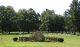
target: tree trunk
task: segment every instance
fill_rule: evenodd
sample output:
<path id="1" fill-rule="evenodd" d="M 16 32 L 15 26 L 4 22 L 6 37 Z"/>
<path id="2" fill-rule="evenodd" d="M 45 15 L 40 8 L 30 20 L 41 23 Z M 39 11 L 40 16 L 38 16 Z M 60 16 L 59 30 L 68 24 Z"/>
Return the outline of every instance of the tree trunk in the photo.
<path id="1" fill-rule="evenodd" d="M 23 33 L 24 35 L 24 30 Z"/>
<path id="2" fill-rule="evenodd" d="M 2 34 L 4 34 L 4 31 L 2 29 Z"/>
<path id="3" fill-rule="evenodd" d="M 30 34 L 30 31 L 28 31 L 28 34 Z"/>
<path id="4" fill-rule="evenodd" d="M 79 33 L 80 35 L 80 31 L 79 29 Z"/>
<path id="5" fill-rule="evenodd" d="M 10 30 L 9 33 L 10 35 Z"/>

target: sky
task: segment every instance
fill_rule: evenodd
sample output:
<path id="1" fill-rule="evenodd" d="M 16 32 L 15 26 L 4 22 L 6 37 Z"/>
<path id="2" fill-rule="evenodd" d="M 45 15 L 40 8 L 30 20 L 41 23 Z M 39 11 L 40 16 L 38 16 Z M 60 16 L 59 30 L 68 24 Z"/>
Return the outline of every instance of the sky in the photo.
<path id="1" fill-rule="evenodd" d="M 63 15 L 64 11 L 70 8 L 71 7 L 69 7 L 72 1 L 73 0 L 0 0 L 0 5 L 8 6 L 12 6 L 17 12 L 19 9 L 24 9 L 22 8 L 27 9 L 32 8 L 37 12 L 42 13 L 42 11 L 46 9 L 46 8 L 52 10 L 54 10 L 56 14 L 58 14 Z"/>

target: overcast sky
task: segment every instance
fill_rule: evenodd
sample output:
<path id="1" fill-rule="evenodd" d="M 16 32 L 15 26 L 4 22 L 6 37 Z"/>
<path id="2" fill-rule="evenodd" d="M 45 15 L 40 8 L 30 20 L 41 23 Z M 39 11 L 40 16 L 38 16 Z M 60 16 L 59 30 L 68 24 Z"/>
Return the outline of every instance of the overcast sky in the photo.
<path id="1" fill-rule="evenodd" d="M 9 5 L 13 7 L 15 7 L 13 8 L 17 11 L 20 9 L 25 8 L 26 9 L 33 8 L 35 11 L 40 13 L 47 8 L 47 9 L 54 10 L 56 12 L 54 13 L 61 14 L 62 15 L 65 10 L 70 8 L 69 7 L 69 6 L 72 1 L 73 0 L 0 0 L 0 5 L 8 6 Z"/>

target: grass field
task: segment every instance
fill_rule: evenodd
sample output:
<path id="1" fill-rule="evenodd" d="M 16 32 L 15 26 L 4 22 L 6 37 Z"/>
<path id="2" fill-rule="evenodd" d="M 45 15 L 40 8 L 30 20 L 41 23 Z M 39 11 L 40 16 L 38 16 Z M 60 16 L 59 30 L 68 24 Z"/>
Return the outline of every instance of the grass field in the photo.
<path id="1" fill-rule="evenodd" d="M 45 34 L 46 37 L 50 36 L 48 37 L 60 37 L 64 38 L 64 42 L 63 43 L 57 42 L 15 42 L 13 41 L 13 37 L 26 36 L 30 36 L 30 34 L 24 35 L 0 35 L 0 47 L 80 47 L 80 36 L 73 35 L 65 34 L 56 34 L 48 33 L 50 34 Z"/>

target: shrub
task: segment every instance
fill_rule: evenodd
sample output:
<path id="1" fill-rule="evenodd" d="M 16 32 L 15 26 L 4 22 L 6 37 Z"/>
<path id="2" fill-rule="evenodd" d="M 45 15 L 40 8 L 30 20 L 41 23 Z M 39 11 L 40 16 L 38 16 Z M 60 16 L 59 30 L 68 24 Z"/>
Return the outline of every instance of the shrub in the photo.
<path id="1" fill-rule="evenodd" d="M 64 40 L 64 38 L 58 38 L 59 43 L 60 42 L 63 42 Z"/>
<path id="2" fill-rule="evenodd" d="M 31 39 L 31 37 L 19 37 L 19 41 L 30 41 Z"/>
<path id="3" fill-rule="evenodd" d="M 43 41 L 41 42 L 45 41 L 45 37 L 42 32 L 36 32 L 32 33 L 32 36 L 31 37 L 33 41 Z"/>
<path id="4" fill-rule="evenodd" d="M 15 37 L 14 36 L 13 41 L 17 41 L 18 39 L 19 38 Z"/>
<path id="5" fill-rule="evenodd" d="M 50 41 L 52 41 L 57 42 L 58 40 L 58 38 L 52 37 L 47 37 L 46 39 Z"/>
<path id="6" fill-rule="evenodd" d="M 63 42 L 65 40 L 63 38 L 51 37 L 46 37 L 46 42 L 47 40 L 53 42 L 51 41 L 56 42 Z"/>
<path id="7" fill-rule="evenodd" d="M 31 37 L 25 37 L 26 42 L 27 41 L 30 41 L 31 39 Z"/>

